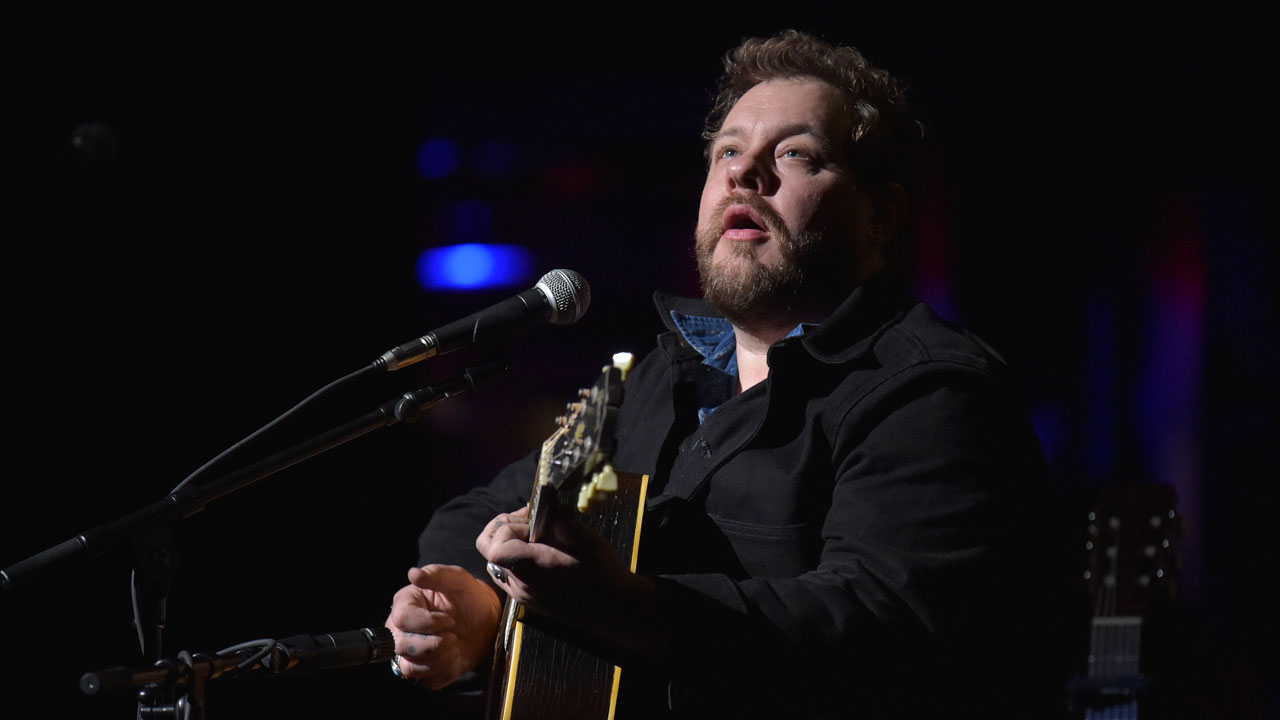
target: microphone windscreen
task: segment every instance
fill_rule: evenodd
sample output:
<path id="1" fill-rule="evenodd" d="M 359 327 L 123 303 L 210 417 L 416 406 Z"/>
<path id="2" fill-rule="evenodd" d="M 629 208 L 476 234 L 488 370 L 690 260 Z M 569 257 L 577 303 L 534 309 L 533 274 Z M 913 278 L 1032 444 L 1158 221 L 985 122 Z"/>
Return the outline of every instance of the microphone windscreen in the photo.
<path id="1" fill-rule="evenodd" d="M 589 285 L 582 275 L 572 270 L 564 269 L 557 269 L 545 273 L 536 285 L 548 298 L 553 308 L 552 316 L 549 321 L 553 324 L 565 325 L 575 323 L 583 317 L 590 305 L 591 293 Z"/>

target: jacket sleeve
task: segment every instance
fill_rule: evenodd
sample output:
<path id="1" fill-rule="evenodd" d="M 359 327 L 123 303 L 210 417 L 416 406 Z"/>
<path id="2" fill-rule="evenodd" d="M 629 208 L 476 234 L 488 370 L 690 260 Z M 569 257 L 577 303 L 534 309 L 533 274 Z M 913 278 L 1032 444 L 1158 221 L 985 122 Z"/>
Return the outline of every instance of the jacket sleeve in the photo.
<path id="1" fill-rule="evenodd" d="M 436 510 L 419 538 L 419 566 L 434 563 L 457 565 L 466 569 L 478 578 L 491 582 L 485 568 L 485 560 L 475 547 L 475 539 L 487 523 L 500 513 L 511 512 L 523 506 L 528 502 L 537 467 L 538 451 L 535 450 L 520 460 L 504 468 L 489 485 L 475 488 L 443 504 Z"/>

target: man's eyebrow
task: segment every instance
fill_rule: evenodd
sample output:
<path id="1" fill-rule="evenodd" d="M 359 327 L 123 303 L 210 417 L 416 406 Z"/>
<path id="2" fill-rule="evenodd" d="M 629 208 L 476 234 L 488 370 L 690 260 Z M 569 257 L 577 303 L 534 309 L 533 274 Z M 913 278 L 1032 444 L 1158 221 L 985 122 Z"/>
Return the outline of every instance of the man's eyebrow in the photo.
<path id="1" fill-rule="evenodd" d="M 731 127 L 729 128 L 722 128 L 712 137 L 711 142 L 713 143 L 724 137 L 740 137 L 744 132 L 735 127 Z"/>
<path id="2" fill-rule="evenodd" d="M 807 135 L 817 142 L 824 151 L 830 151 L 832 147 L 831 138 L 816 129 L 811 125 L 804 123 L 798 123 L 786 126 L 777 131 L 776 136 L 780 139 L 785 139 L 803 135 Z"/>
<path id="3" fill-rule="evenodd" d="M 739 136 L 742 133 L 735 128 L 730 128 L 726 129 L 722 127 L 721 129 L 717 130 L 715 134 L 708 138 L 703 148 L 703 156 L 705 160 L 710 161 L 713 147 L 724 138 L 728 137 L 730 138 Z"/>
<path id="4" fill-rule="evenodd" d="M 779 128 L 771 133 L 775 137 L 782 139 L 803 135 L 807 135 L 814 138 L 826 148 L 830 147 L 830 139 L 819 132 L 811 125 L 806 123 L 796 123 Z M 737 127 L 730 127 L 718 131 L 710 140 L 708 145 L 713 145 L 723 138 L 739 138 L 746 134 L 744 130 Z"/>
<path id="5" fill-rule="evenodd" d="M 707 139 L 703 149 L 703 157 L 710 161 L 712 150 L 721 140 L 728 138 L 733 138 L 741 136 L 742 132 L 735 128 L 722 128 L 713 135 Z"/>

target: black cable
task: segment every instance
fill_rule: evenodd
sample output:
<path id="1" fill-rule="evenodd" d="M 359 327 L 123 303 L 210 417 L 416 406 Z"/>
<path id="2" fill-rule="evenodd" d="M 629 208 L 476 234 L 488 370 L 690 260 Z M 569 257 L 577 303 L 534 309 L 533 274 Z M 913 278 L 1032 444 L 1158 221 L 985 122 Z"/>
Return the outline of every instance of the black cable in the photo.
<path id="1" fill-rule="evenodd" d="M 241 670 L 251 669 L 264 657 L 271 652 L 277 641 L 273 639 L 260 639 L 245 642 L 217 651 L 216 655 L 223 657 L 257 647 L 257 651 L 249 657 L 237 664 L 236 669 Z"/>
<path id="2" fill-rule="evenodd" d="M 276 418 L 223 451 L 194 471 L 173 488 L 172 492 L 176 491 L 202 474 L 215 464 L 230 454 L 279 424 L 316 400 L 337 388 L 354 381 L 365 375 L 376 371 L 376 367 L 371 364 L 334 381 L 316 391 Z"/>
<path id="3" fill-rule="evenodd" d="M 378 371 L 376 365 L 370 364 L 329 383 L 313 393 L 277 417 L 218 454 L 191 473 L 172 489 L 170 495 L 202 475 L 221 460 L 278 425 L 307 406 L 336 389 L 352 382 L 368 374 Z M 143 625 L 138 605 L 136 575 L 136 570 L 131 572 L 130 581 L 131 603 L 141 650 L 145 653 L 146 649 Z"/>

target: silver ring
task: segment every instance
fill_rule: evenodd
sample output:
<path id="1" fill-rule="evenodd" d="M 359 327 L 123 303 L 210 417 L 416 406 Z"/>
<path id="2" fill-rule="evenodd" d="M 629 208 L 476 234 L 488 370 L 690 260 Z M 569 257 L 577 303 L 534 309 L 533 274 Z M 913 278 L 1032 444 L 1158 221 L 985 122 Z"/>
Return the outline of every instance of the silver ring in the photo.
<path id="1" fill-rule="evenodd" d="M 506 574 L 503 568 L 492 562 L 488 562 L 486 568 L 500 584 L 506 581 Z"/>
<path id="2" fill-rule="evenodd" d="M 408 679 L 406 675 L 403 674 L 399 666 L 401 657 L 398 653 L 390 660 L 392 673 L 397 677 L 403 679 Z"/>

